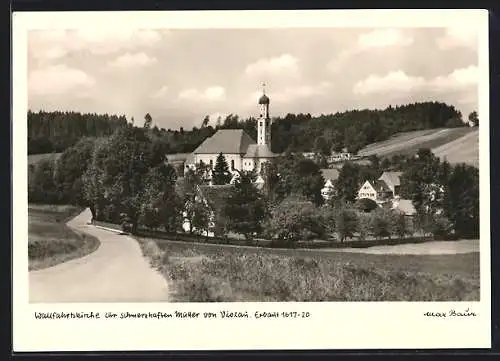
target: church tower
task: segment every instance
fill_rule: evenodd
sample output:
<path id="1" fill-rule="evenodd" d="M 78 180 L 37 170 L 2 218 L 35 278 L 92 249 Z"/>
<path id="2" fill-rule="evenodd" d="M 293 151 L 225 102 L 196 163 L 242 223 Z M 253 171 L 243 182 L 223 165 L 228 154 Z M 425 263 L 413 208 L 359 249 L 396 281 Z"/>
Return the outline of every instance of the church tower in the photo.
<path id="1" fill-rule="evenodd" d="M 265 84 L 263 84 L 263 95 L 259 98 L 260 116 L 258 120 L 257 144 L 262 145 L 266 145 L 271 146 L 271 123 L 269 113 L 269 105 L 270 101 L 268 97 L 266 96 L 265 91 Z"/>

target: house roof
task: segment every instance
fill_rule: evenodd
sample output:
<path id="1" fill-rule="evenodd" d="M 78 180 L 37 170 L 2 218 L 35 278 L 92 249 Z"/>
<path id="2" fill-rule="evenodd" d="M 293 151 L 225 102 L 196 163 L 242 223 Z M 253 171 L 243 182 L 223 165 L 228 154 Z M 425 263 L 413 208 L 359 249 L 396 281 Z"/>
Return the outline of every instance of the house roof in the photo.
<path id="1" fill-rule="evenodd" d="M 339 170 L 337 169 L 321 169 L 321 172 L 324 179 L 326 181 L 330 180 L 333 181 L 337 180 L 339 176 Z"/>
<path id="2" fill-rule="evenodd" d="M 383 179 L 384 180 L 389 183 L 395 186 L 399 186 L 400 184 L 400 178 L 402 174 L 402 172 L 398 172 L 390 171 L 389 172 L 385 172 L 380 176 L 379 180 Z"/>
<path id="3" fill-rule="evenodd" d="M 370 181 L 370 183 L 377 193 L 378 192 L 389 192 L 391 191 L 389 187 L 385 181 L 380 179 L 378 180 Z"/>
<path id="4" fill-rule="evenodd" d="M 195 157 L 194 153 L 190 153 L 186 156 L 185 163 L 188 164 L 194 164 L 195 162 Z"/>
<path id="5" fill-rule="evenodd" d="M 217 154 L 221 153 L 226 154 L 246 154 L 249 145 L 257 143 L 243 130 L 241 129 L 220 129 L 212 136 L 206 139 L 192 154 Z"/>
<path id="6" fill-rule="evenodd" d="M 176 153 L 172 154 L 167 154 L 166 157 L 169 162 L 178 162 L 185 161 L 190 154 L 191 153 Z"/>
<path id="7" fill-rule="evenodd" d="M 399 211 L 406 215 L 412 215 L 416 214 L 416 210 L 411 200 L 407 199 L 400 199 L 395 205 L 394 209 Z"/>
<path id="8" fill-rule="evenodd" d="M 234 186 L 230 184 L 224 185 L 203 185 L 199 186 L 199 190 L 202 196 L 208 203 L 211 208 L 215 211 L 221 211 L 226 204 L 227 199 L 231 194 L 234 188 Z"/>
<path id="9" fill-rule="evenodd" d="M 263 144 L 250 144 L 244 157 L 245 158 L 271 158 L 276 157 L 279 155 L 272 152 L 267 145 Z"/>

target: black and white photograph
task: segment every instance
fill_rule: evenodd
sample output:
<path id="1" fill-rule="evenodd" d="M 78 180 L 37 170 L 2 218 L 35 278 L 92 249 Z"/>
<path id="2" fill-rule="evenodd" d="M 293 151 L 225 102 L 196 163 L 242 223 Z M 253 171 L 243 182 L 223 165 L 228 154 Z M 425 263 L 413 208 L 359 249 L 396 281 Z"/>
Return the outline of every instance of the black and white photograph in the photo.
<path id="1" fill-rule="evenodd" d="M 247 12 L 248 25 L 232 27 L 240 15 L 237 11 L 219 13 L 221 23 L 205 14 L 206 23 L 166 22 L 127 21 L 105 24 L 115 15 L 102 13 L 94 23 L 54 21 L 24 30 L 25 95 L 21 115 L 24 159 L 15 159 L 23 169 L 26 199 L 16 205 L 25 209 L 26 239 L 17 240 L 28 285 L 22 293 L 31 307 L 61 304 L 100 304 L 109 311 L 127 304 L 164 305 L 198 304 L 203 311 L 221 305 L 274 305 L 274 311 L 250 312 L 249 318 L 277 318 L 293 304 L 357 305 L 390 302 L 428 304 L 428 316 L 470 316 L 477 311 L 467 305 L 483 302 L 488 283 L 489 235 L 481 224 L 485 185 L 489 187 L 487 92 L 480 92 L 486 80 L 480 53 L 485 32 L 477 19 L 487 19 L 472 12 L 469 26 L 457 21 L 412 26 L 409 12 L 388 18 L 398 21 L 339 21 L 337 25 L 312 21 L 307 25 L 272 26 L 273 12 Z M 452 309 L 435 306 L 449 301 L 465 306 Z"/>

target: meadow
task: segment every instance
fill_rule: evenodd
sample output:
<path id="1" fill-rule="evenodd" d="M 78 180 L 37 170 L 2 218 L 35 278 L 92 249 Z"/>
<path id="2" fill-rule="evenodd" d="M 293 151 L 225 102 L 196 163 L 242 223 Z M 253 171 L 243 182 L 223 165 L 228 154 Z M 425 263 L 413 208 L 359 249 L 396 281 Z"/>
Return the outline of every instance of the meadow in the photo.
<path id="1" fill-rule="evenodd" d="M 479 168 L 479 131 L 477 129 L 473 132 L 469 133 L 462 137 L 433 149 L 432 150 L 435 155 L 452 163 L 464 162 Z"/>
<path id="2" fill-rule="evenodd" d="M 362 156 L 367 156 L 375 154 L 378 156 L 391 156 L 397 154 L 409 155 L 417 152 L 419 148 L 428 148 L 433 150 L 463 137 L 477 130 L 476 128 L 462 127 L 457 128 L 442 128 L 409 132 L 396 134 L 386 141 L 370 144 L 358 153 Z M 478 147 L 478 143 L 466 143 L 473 149 Z"/>
<path id="3" fill-rule="evenodd" d="M 148 238 L 137 238 L 145 256 L 149 258 L 153 267 L 157 268 L 172 285 L 174 301 L 187 302 L 232 302 L 236 301 L 273 302 L 295 301 L 299 302 L 316 301 L 466 301 L 479 300 L 479 253 L 448 255 L 399 255 L 314 251 L 308 250 L 252 249 L 220 245 L 216 247 L 199 244 L 186 244 Z"/>
<path id="4" fill-rule="evenodd" d="M 67 226 L 66 222 L 80 212 L 80 208 L 72 206 L 48 205 L 38 205 L 30 204 L 28 207 L 28 248 L 29 270 L 35 270 L 50 267 L 66 261 L 84 256 L 96 250 L 99 246 L 99 242 L 97 238 L 87 235 L 78 233 Z"/>

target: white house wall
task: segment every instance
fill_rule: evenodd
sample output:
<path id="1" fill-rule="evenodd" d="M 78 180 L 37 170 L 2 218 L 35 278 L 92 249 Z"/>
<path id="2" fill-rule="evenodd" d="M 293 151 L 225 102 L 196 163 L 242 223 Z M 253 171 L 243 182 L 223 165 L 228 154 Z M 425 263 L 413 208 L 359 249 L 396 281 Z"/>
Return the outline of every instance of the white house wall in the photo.
<path id="1" fill-rule="evenodd" d="M 230 170 L 231 170 L 231 161 L 235 160 L 234 161 L 234 165 L 235 169 L 240 170 L 242 169 L 242 158 L 240 154 L 224 154 L 224 156 Z M 215 167 L 216 161 L 219 154 L 196 154 L 195 157 L 196 163 L 199 163 L 201 161 L 205 164 L 210 164 L 211 159 L 213 163 L 213 167 Z"/>
<path id="2" fill-rule="evenodd" d="M 375 201 L 377 201 L 377 193 L 375 190 L 368 181 L 366 182 L 365 182 L 358 192 L 358 198 L 366 198 L 371 199 Z"/>

